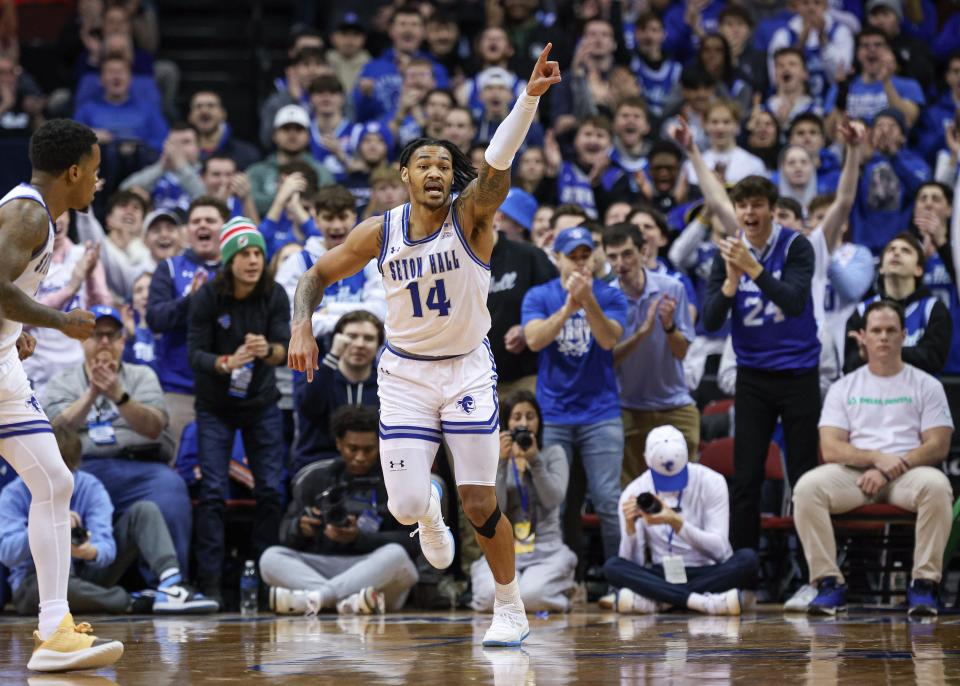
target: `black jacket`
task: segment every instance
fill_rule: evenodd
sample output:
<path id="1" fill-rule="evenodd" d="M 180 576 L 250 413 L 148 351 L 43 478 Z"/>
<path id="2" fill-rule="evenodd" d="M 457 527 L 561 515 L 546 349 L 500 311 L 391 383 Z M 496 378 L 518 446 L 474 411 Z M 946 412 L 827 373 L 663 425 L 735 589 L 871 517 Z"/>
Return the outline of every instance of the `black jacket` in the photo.
<path id="1" fill-rule="evenodd" d="M 274 368 L 258 359 L 253 364 L 253 372 L 246 397 L 238 398 L 229 395 L 231 375 L 219 373 L 215 367 L 217 358 L 223 355 L 232 355 L 244 342 L 246 333 L 262 334 L 269 343 L 287 346 L 290 338 L 290 308 L 288 298 L 283 288 L 271 282 L 265 296 L 252 295 L 240 301 L 219 292 L 220 283 L 215 281 L 206 283 L 191 298 L 189 314 L 188 343 L 189 360 L 195 376 L 196 409 L 229 416 L 258 411 L 279 399 Z"/>
<path id="2" fill-rule="evenodd" d="M 379 409 L 378 387 L 376 370 L 372 369 L 368 378 L 358 383 L 349 382 L 338 369 L 339 359 L 328 352 L 321 362 L 312 383 L 295 380 L 294 393 L 294 404 L 298 417 L 299 434 L 294 449 L 290 468 L 292 474 L 313 461 L 338 457 L 334 438 L 330 431 L 330 418 L 335 410 L 345 405 L 365 405 Z"/>
<path id="3" fill-rule="evenodd" d="M 901 356 L 903 361 L 933 375 L 939 375 L 945 365 L 949 354 L 952 334 L 952 319 L 948 308 L 936 297 L 923 333 L 914 345 L 903 346 Z M 867 363 L 860 355 L 859 347 L 855 340 L 848 336 L 845 340 L 844 361 L 843 372 L 849 373 Z M 924 298 L 934 297 L 928 287 L 922 285 L 905 299 L 896 300 L 905 310 L 913 303 Z M 863 327 L 863 321 L 859 311 L 855 310 L 846 323 L 846 332 L 857 331 Z M 878 290 L 881 296 L 886 297 L 883 291 L 882 278 Z"/>
<path id="4" fill-rule="evenodd" d="M 511 241 L 501 234 L 493 249 L 490 261 L 491 273 L 491 283 L 487 299 L 487 305 L 491 315 L 491 328 L 488 336 L 497 367 L 500 382 L 512 382 L 522 377 L 537 374 L 538 355 L 527 349 L 518 354 L 506 352 L 503 335 L 513 326 L 520 324 L 523 298 L 529 289 L 556 278 L 557 270 L 542 250 L 530 244 Z"/>
<path id="5" fill-rule="evenodd" d="M 396 543 L 404 547 L 411 559 L 415 559 L 419 553 L 419 546 L 415 539 L 410 539 L 409 528 L 405 528 L 394 519 L 387 508 L 387 494 L 378 462 L 365 477 L 355 477 L 346 472 L 344 460 L 338 458 L 314 462 L 303 469 L 295 476 L 292 488 L 292 499 L 280 526 L 279 537 L 280 544 L 299 551 L 318 554 L 357 555 L 367 554 L 389 543 Z M 346 487 L 345 503 L 348 512 L 358 517 L 367 509 L 371 510 L 375 508 L 381 523 L 378 531 L 369 533 L 361 530 L 358 536 L 352 543 L 344 544 L 334 542 L 318 531 L 316 536 L 310 537 L 304 536 L 299 527 L 299 521 L 308 505 L 313 505 L 314 496 L 339 483 Z"/>

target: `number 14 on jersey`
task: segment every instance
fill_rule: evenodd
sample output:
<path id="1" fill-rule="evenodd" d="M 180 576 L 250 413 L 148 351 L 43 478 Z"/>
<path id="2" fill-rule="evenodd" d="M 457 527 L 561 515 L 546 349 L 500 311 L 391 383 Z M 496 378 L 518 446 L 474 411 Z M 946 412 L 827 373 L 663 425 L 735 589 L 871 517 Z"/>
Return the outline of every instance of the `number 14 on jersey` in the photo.
<path id="1" fill-rule="evenodd" d="M 448 316 L 451 308 L 451 302 L 446 298 L 444 279 L 438 279 L 433 287 L 428 291 L 426 299 L 426 307 L 431 310 L 437 311 L 439 316 Z M 418 282 L 414 281 L 405 287 L 410 291 L 412 303 L 413 316 L 419 318 L 423 317 L 423 309 L 419 286 Z"/>

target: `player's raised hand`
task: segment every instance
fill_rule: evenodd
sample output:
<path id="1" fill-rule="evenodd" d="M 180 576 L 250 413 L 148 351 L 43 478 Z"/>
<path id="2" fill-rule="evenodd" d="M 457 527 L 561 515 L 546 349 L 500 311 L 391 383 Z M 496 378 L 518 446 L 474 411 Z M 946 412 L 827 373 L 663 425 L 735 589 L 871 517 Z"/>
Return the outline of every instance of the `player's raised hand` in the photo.
<path id="1" fill-rule="evenodd" d="M 69 337 L 79 340 L 86 340 L 92 335 L 95 325 L 95 318 L 92 312 L 79 309 L 75 309 L 66 313 L 59 329 L 63 333 Z"/>
<path id="2" fill-rule="evenodd" d="M 553 85 L 561 81 L 559 63 L 555 61 L 549 61 L 547 59 L 552 48 L 552 43 L 548 43 L 545 47 L 538 59 L 526 88 L 527 94 L 531 96 L 542 96 Z"/>
<path id="3" fill-rule="evenodd" d="M 858 146 L 866 138 L 866 129 L 863 123 L 856 121 L 852 121 L 845 116 L 838 126 L 838 131 L 843 141 L 852 147 Z"/>
<path id="4" fill-rule="evenodd" d="M 311 320 L 307 318 L 304 322 L 296 322 L 292 327 L 292 333 L 288 350 L 288 364 L 289 368 L 296 371 L 305 372 L 308 383 L 313 381 L 314 372 L 318 367 L 319 350 L 315 338 L 313 337 Z"/>
<path id="5" fill-rule="evenodd" d="M 693 134 L 684 118 L 680 116 L 677 124 L 672 125 L 669 130 L 670 136 L 684 151 L 691 152 L 695 146 L 694 138 Z"/>

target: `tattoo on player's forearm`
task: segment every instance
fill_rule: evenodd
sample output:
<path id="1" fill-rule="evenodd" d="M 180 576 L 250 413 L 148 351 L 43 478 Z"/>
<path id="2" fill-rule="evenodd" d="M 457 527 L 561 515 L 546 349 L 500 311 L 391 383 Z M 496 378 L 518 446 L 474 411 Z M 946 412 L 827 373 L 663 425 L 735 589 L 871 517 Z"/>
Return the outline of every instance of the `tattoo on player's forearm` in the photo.
<path id="1" fill-rule="evenodd" d="M 62 320 L 60 312 L 37 302 L 13 284 L 0 284 L 0 312 L 5 318 L 28 325 L 49 328 L 57 328 Z"/>
<path id="2" fill-rule="evenodd" d="M 303 276 L 298 284 L 295 294 L 294 301 L 294 308 L 293 321 L 297 322 L 305 319 L 309 319 L 316 308 L 320 303 L 324 290 L 319 282 L 320 280 L 312 270 L 308 270 Z"/>
<path id="3" fill-rule="evenodd" d="M 509 190 L 511 177 L 510 170 L 498 170 L 492 167 L 484 161 L 480 166 L 476 183 L 476 197 L 475 202 L 478 207 L 496 209 L 501 205 Z"/>

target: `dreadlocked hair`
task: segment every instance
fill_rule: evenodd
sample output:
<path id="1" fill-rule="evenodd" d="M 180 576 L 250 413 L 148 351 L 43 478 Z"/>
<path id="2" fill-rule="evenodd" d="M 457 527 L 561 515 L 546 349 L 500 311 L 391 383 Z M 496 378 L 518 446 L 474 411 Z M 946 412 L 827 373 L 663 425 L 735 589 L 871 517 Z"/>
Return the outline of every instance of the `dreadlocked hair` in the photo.
<path id="1" fill-rule="evenodd" d="M 400 153 L 399 160 L 400 167 L 406 167 L 414 151 L 421 147 L 430 146 L 444 147 L 451 155 L 454 175 L 451 191 L 460 192 L 473 180 L 477 177 L 477 171 L 474 167 L 469 157 L 449 140 L 426 137 L 420 137 L 409 142 Z"/>

